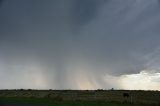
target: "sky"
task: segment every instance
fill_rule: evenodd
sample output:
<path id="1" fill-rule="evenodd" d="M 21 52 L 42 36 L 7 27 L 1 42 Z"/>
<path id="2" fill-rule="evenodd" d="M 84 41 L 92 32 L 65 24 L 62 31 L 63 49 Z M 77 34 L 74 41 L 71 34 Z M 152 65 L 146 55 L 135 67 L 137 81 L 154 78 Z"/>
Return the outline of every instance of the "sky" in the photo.
<path id="1" fill-rule="evenodd" d="M 160 90 L 160 29 L 159 31 L 160 23 L 160 0 L 0 0 L 0 89 L 17 89 L 21 88 L 28 89 L 78 89 L 82 90 L 87 89 L 109 89 L 113 88 L 118 89 L 141 90 Z"/>

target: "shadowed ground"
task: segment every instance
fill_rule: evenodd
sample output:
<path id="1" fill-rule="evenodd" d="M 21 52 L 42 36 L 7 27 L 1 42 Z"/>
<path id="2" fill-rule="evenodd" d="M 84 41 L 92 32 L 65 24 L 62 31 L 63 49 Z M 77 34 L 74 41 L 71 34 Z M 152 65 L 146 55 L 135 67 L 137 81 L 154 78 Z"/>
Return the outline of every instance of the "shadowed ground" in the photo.
<path id="1" fill-rule="evenodd" d="M 70 106 L 160 106 L 160 92 L 158 91 L 140 91 L 118 90 L 0 90 L 0 106 L 67 106 L 65 105 Z"/>
<path id="2" fill-rule="evenodd" d="M 0 106 L 43 106 L 41 105 L 37 105 L 25 104 L 17 104 L 13 103 L 15 104 L 11 103 L 0 103 Z"/>

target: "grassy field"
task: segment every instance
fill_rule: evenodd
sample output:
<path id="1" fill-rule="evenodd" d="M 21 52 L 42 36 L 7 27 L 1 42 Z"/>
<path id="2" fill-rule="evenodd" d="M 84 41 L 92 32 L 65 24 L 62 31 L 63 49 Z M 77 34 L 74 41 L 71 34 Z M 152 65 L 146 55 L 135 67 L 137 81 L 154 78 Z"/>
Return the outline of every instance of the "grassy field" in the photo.
<path id="1" fill-rule="evenodd" d="M 160 106 L 160 105 L 156 104 L 158 105 L 154 104 L 138 104 L 124 103 L 114 102 L 98 101 L 57 101 L 41 98 L 42 99 L 32 98 L 0 98 L 0 103 L 5 103 L 9 104 L 7 103 L 12 104 L 12 103 L 16 104 L 14 103 L 21 104 L 30 104 L 49 106 Z"/>
<path id="2" fill-rule="evenodd" d="M 32 104 L 41 104 L 47 106 L 160 106 L 160 92 L 158 91 L 136 91 L 116 90 L 82 90 L 84 91 L 76 90 L 0 90 L 0 103 L 13 103 Z M 128 93 L 129 95 L 129 97 L 128 98 L 124 97 L 123 98 L 123 93 Z"/>

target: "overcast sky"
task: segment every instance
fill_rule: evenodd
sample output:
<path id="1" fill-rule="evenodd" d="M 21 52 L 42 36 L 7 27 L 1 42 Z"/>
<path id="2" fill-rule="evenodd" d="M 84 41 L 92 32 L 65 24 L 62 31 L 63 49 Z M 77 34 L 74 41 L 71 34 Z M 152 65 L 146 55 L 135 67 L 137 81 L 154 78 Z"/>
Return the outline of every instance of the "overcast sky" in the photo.
<path id="1" fill-rule="evenodd" d="M 160 0 L 0 0 L 0 89 L 26 88 L 41 89 L 108 89 L 112 88 L 119 89 L 135 89 L 156 90 L 160 90 L 160 12 Z"/>

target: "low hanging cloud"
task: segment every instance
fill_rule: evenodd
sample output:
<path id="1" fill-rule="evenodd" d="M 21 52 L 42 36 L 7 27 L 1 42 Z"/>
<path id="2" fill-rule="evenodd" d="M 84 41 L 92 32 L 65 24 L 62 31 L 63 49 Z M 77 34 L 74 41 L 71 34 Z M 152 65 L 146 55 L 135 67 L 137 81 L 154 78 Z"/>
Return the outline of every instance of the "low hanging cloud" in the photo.
<path id="1" fill-rule="evenodd" d="M 138 74 L 142 81 L 147 77 L 142 77 L 144 73 L 140 70 L 144 70 L 149 73 L 154 70 L 158 81 L 159 76 L 156 74 L 160 72 L 159 63 L 160 59 L 159 52 L 159 38 L 160 40 L 159 21 L 160 16 L 159 9 L 159 0 L 122 0 L 120 1 L 108 0 L 46 0 L 48 1 L 41 0 L 1 0 L 0 4 L 0 73 L 1 77 L 0 80 L 7 83 L 0 84 L 0 88 L 31 88 L 44 89 L 48 88 L 59 89 L 84 89 L 113 88 L 133 89 L 135 88 L 129 86 L 127 81 L 135 80 L 130 77 Z M 158 89 L 155 85 L 146 89 Z M 158 84 L 150 80 L 147 84 Z M 142 87 L 136 87 L 135 89 L 142 89 Z M 122 82 L 116 82 L 120 78 Z M 108 79 L 103 77 L 109 75 Z M 151 77 L 151 73 L 146 75 Z M 10 83 L 16 83 L 14 86 Z"/>

